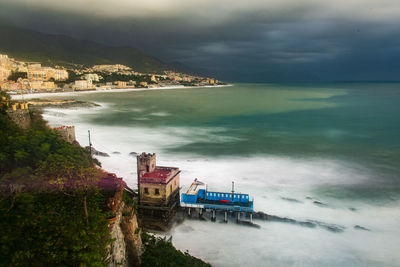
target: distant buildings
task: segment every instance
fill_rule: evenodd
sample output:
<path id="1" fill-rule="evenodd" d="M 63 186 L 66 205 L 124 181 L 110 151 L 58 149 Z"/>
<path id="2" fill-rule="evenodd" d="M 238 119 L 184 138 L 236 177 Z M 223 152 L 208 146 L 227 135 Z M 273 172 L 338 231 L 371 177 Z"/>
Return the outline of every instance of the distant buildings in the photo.
<path id="1" fill-rule="evenodd" d="M 99 82 L 101 77 L 97 74 L 93 73 L 90 73 L 86 74 L 83 76 L 85 80 L 91 80 L 93 82 Z"/>
<path id="2" fill-rule="evenodd" d="M 49 90 L 57 88 L 57 87 L 53 81 L 29 81 L 29 89 L 38 90 Z"/>
<path id="3" fill-rule="evenodd" d="M 95 88 L 92 82 L 92 80 L 75 80 L 73 88 L 76 90 L 90 90 Z"/>
<path id="4" fill-rule="evenodd" d="M 126 88 L 127 86 L 127 82 L 123 81 L 117 81 L 113 83 L 115 84 L 117 88 Z"/>
<path id="5" fill-rule="evenodd" d="M 91 68 L 95 71 L 115 72 L 122 71 L 126 70 L 127 71 L 132 70 L 131 68 L 120 64 L 115 64 L 113 65 L 95 65 Z"/>
<path id="6" fill-rule="evenodd" d="M 48 67 L 43 67 L 39 64 L 28 65 L 27 76 L 27 78 L 32 81 L 47 81 L 51 79 L 52 78 L 56 81 L 60 81 L 67 80 L 69 76 L 67 71 L 62 69 L 56 69 Z"/>
<path id="7" fill-rule="evenodd" d="M 147 87 L 148 83 L 143 81 L 141 81 L 140 83 L 139 81 L 139 86 L 142 87 Z"/>
<path id="8" fill-rule="evenodd" d="M 158 77 L 157 79 L 155 75 L 151 75 L 151 80 L 150 78 L 151 82 L 156 82 L 154 83 L 158 82 Z"/>
<path id="9" fill-rule="evenodd" d="M 5 81 L 6 81 L 11 73 L 11 71 L 3 67 L 0 67 L 0 82 Z"/>
<path id="10" fill-rule="evenodd" d="M 0 66 L 6 66 L 8 64 L 9 60 L 8 55 L 2 54 L 0 54 Z"/>
<path id="11" fill-rule="evenodd" d="M 96 88 L 94 84 L 99 88 L 105 89 L 120 88 L 135 88 L 133 87 L 148 88 L 170 86 L 204 86 L 222 84 L 215 79 L 190 75 L 173 71 L 164 71 L 164 74 L 140 73 L 127 66 L 120 64 L 111 64 L 95 65 L 92 67 L 84 68 L 80 65 L 70 69 L 68 71 L 59 66 L 51 67 L 44 67 L 38 62 L 28 62 L 18 61 L 4 54 L 0 54 L 0 88 L 7 90 L 23 91 L 30 90 L 36 91 L 62 89 L 57 87 L 60 86 L 67 90 L 91 90 Z M 17 82 L 7 80 L 13 72 L 20 72 L 14 75 L 20 77 Z M 73 72 L 73 76 L 70 83 L 60 83 L 60 82 L 69 80 L 69 71 Z M 26 78 L 22 75 L 19 73 L 26 73 Z"/>
<path id="12" fill-rule="evenodd" d="M 55 69 L 53 68 L 48 71 L 48 74 L 50 78 L 54 78 L 55 81 L 64 81 L 68 79 L 69 77 L 69 75 L 67 71 L 62 69 Z"/>
<path id="13" fill-rule="evenodd" d="M 10 81 L 6 81 L 1 84 L 1 89 L 4 90 L 9 90 L 7 91 L 15 90 L 19 90 L 23 89 L 22 84 L 18 83 L 19 82 Z"/>
<path id="14" fill-rule="evenodd" d="M 35 68 L 28 67 L 27 76 L 28 79 L 32 81 L 47 81 L 49 78 L 47 74 L 47 70 L 43 68 L 39 67 L 40 68 L 33 67 Z"/>

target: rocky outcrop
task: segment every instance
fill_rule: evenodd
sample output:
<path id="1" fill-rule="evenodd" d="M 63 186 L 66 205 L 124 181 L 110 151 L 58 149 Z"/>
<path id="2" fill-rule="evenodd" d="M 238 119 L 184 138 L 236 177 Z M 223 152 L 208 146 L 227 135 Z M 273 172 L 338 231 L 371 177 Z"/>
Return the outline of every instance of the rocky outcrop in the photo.
<path id="1" fill-rule="evenodd" d="M 130 214 L 122 217 L 121 227 L 124 234 L 127 254 L 126 253 L 126 258 L 129 266 L 136 266 L 140 265 L 140 257 L 143 252 L 143 246 L 141 238 L 141 231 L 139 227 L 136 215 L 133 208 L 129 211 L 125 211 L 124 213 Z"/>
<path id="2" fill-rule="evenodd" d="M 140 263 L 140 257 L 142 253 L 142 243 L 140 235 L 140 230 L 138 224 L 135 210 L 133 206 L 126 205 L 123 201 L 123 195 L 126 185 L 121 178 L 118 178 L 115 174 L 105 173 L 103 178 L 98 183 L 98 185 L 103 191 L 107 197 L 107 206 L 111 212 L 115 213 L 115 217 L 109 219 L 109 226 L 110 236 L 113 241 L 109 246 L 109 253 L 107 257 L 107 262 L 109 267 L 126 266 L 138 266 Z"/>
<path id="3" fill-rule="evenodd" d="M 143 247 L 140 235 L 141 233 L 134 210 L 125 206 L 123 202 L 120 208 L 116 215 L 116 219 L 110 219 L 110 223 L 109 227 L 110 231 L 110 235 L 113 240 L 109 247 L 109 254 L 107 258 L 108 267 L 115 267 L 140 266 L 140 257 L 143 251 Z"/>
<path id="4" fill-rule="evenodd" d="M 112 267 L 129 266 L 127 262 L 127 254 L 124 234 L 121 228 L 121 223 L 123 204 L 120 209 L 116 215 L 116 219 L 114 221 L 110 221 L 109 230 L 110 228 L 110 236 L 113 241 L 109 247 L 109 254 L 107 259 L 108 267 Z"/>
<path id="5" fill-rule="evenodd" d="M 92 156 L 93 155 L 105 157 L 109 157 L 109 154 L 108 154 L 104 152 L 99 151 L 92 147 L 91 149 L 90 146 L 86 146 L 85 149 L 88 149 L 86 150 L 91 151 Z"/>

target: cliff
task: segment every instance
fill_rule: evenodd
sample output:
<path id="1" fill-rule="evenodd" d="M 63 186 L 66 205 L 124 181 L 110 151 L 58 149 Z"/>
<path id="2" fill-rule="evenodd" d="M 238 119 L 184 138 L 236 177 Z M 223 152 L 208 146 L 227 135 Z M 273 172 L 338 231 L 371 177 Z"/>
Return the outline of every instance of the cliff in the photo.
<path id="1" fill-rule="evenodd" d="M 101 169 L 97 160 L 90 155 L 88 151 L 76 144 L 67 142 L 58 136 L 56 132 L 48 127 L 39 114 L 31 113 L 30 128 L 21 129 L 7 113 L 7 106 L 0 107 L 0 193 L 1 197 L 0 206 L 0 266 L 136 266 L 140 264 L 144 266 L 193 266 L 192 262 L 200 262 L 175 249 L 170 243 L 156 242 L 143 242 L 146 246 L 142 245 L 142 236 L 137 220 L 137 201 L 132 194 L 126 190 L 126 185 L 122 179 Z"/>
<path id="2" fill-rule="evenodd" d="M 108 219 L 109 225 L 109 230 L 112 241 L 108 247 L 108 254 L 106 259 L 108 267 L 127 266 L 136 266 L 140 265 L 140 259 L 143 249 L 139 227 L 134 206 L 134 196 L 126 190 L 125 192 L 126 185 L 122 178 L 118 178 L 115 174 L 105 172 L 98 178 L 100 178 L 97 184 L 107 198 L 106 203 L 107 207 L 110 211 L 110 215 Z"/>

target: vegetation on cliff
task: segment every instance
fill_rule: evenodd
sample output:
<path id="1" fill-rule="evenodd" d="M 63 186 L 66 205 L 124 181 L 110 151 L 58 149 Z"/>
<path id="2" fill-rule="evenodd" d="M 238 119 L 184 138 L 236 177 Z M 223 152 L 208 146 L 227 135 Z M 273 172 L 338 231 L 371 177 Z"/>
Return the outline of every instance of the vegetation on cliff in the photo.
<path id="1" fill-rule="evenodd" d="M 6 114 L 4 105 L 0 109 L 0 185 L 0 245 L 1 249 L 0 262 L 2 266 L 104 266 L 107 251 L 106 247 L 110 243 L 104 206 L 105 200 L 102 194 L 94 187 L 87 187 L 89 180 L 94 179 L 95 171 L 91 158 L 87 151 L 77 145 L 70 144 L 57 137 L 56 133 L 46 126 L 40 115 L 32 114 L 32 127 L 27 130 L 23 130 L 13 123 Z"/>
<path id="2" fill-rule="evenodd" d="M 23 130 L 11 121 L 6 112 L 4 101 L 0 106 L 0 266 L 105 266 L 107 262 L 108 246 L 111 242 L 107 218 L 110 214 L 106 203 L 112 195 L 106 190 L 99 190 L 98 184 L 103 189 L 109 186 L 109 180 L 96 181 L 104 172 L 94 166 L 100 163 L 91 157 L 88 151 L 76 144 L 71 144 L 58 137 L 56 133 L 47 126 L 41 115 L 35 112 L 31 113 L 32 124 L 29 129 Z M 198 259 L 175 249 L 170 242 L 147 236 L 146 243 L 146 250 L 142 257 L 142 266 L 209 266 Z M 124 216 L 128 216 L 137 209 L 137 202 L 125 192 L 121 196 L 130 212 L 125 211 Z M 0 95 L 10 101 L 9 96 L 0 90 Z"/>

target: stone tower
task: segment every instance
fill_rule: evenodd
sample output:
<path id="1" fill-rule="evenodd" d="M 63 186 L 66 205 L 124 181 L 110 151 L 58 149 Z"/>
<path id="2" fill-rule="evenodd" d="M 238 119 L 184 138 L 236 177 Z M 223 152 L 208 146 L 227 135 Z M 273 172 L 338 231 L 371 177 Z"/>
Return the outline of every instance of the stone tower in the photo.
<path id="1" fill-rule="evenodd" d="M 143 153 L 137 156 L 137 169 L 138 181 L 143 175 L 143 174 L 152 172 L 155 170 L 156 166 L 156 155 L 154 152 L 153 154 L 149 153 Z"/>

